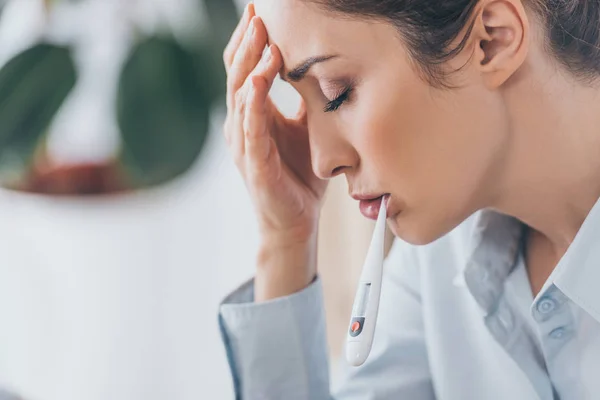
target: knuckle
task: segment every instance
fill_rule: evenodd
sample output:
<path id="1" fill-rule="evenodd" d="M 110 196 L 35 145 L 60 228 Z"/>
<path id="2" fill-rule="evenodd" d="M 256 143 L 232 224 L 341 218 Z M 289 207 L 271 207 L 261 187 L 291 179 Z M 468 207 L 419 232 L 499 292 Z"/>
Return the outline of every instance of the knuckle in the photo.
<path id="1" fill-rule="evenodd" d="M 234 84 L 236 80 L 236 74 L 235 65 L 231 64 L 229 68 L 229 72 L 227 75 L 227 86 L 229 90 L 235 90 L 235 88 Z"/>
<path id="2" fill-rule="evenodd" d="M 243 120 L 242 123 L 242 129 L 245 139 L 250 140 L 252 140 L 254 137 L 250 128 L 250 124 L 248 119 L 248 115 L 245 115 Z"/>
<path id="3" fill-rule="evenodd" d="M 236 70 L 232 65 L 227 81 L 229 90 L 235 91 L 236 92 L 240 90 L 243 85 L 244 80 L 238 67 Z"/>
<path id="4" fill-rule="evenodd" d="M 226 66 L 229 66 L 231 57 L 231 52 L 229 49 L 225 49 L 225 50 L 223 53 L 223 61 Z"/>
<path id="5" fill-rule="evenodd" d="M 252 83 L 254 90 L 259 91 L 265 90 L 267 87 L 267 79 L 264 74 L 265 72 L 262 68 L 261 71 L 260 71 L 253 76 Z"/>
<path id="6" fill-rule="evenodd" d="M 241 89 L 237 90 L 234 97 L 235 101 L 235 104 L 238 109 L 239 110 L 245 108 L 246 98 L 245 92 L 242 87 Z"/>

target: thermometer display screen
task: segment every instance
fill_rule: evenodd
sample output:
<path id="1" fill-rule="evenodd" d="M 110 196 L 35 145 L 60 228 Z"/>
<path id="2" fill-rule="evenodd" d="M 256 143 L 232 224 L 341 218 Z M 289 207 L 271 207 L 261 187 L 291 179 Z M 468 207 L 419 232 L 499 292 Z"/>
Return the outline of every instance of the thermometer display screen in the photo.
<path id="1" fill-rule="evenodd" d="M 357 294 L 356 300 L 352 312 L 353 317 L 361 316 L 365 316 L 367 308 L 371 287 L 371 282 L 367 283 L 361 283 L 358 289 Z"/>

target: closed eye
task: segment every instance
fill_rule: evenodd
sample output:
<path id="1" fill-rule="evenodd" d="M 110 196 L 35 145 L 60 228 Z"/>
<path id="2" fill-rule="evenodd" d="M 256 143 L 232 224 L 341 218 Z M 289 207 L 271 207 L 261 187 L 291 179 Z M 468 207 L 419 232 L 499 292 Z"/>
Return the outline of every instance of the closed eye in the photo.
<path id="1" fill-rule="evenodd" d="M 332 100 L 327 103 L 323 110 L 325 112 L 333 112 L 339 109 L 349 98 L 353 90 L 354 87 L 348 86 L 342 90 L 342 91 L 336 98 Z"/>

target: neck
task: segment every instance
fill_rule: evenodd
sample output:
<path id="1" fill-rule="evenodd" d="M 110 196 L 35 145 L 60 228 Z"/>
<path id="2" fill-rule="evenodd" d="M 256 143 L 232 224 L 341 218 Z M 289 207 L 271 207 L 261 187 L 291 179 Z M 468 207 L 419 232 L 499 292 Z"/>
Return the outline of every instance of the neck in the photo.
<path id="1" fill-rule="evenodd" d="M 512 118 L 513 126 L 509 155 L 506 162 L 507 167 L 497 188 L 498 192 L 493 208 L 517 218 L 544 236 L 549 242 L 555 254 L 560 257 L 568 248 L 589 212 L 600 196 L 600 87 L 590 88 L 566 79 L 557 79 L 555 70 L 553 77 L 538 75 L 537 79 L 522 79 L 511 85 L 504 93 L 509 114 Z"/>

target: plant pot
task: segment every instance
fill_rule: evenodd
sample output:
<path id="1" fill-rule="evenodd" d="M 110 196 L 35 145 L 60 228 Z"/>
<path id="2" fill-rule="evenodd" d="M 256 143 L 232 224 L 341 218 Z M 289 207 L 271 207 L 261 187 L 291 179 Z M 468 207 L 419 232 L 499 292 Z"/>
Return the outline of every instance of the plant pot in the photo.
<path id="1" fill-rule="evenodd" d="M 2 190 L 0 194 L 0 240 L 4 245 L 0 255 L 0 376 L 0 387 L 5 382 L 26 399 L 52 400 L 57 399 L 143 399 L 153 391 L 160 393 L 166 384 L 161 369 L 165 367 L 164 310 L 162 306 L 168 249 L 157 244 L 164 242 L 165 227 L 164 212 L 164 194 L 127 195 L 90 199 L 50 197 Z"/>
<path id="2" fill-rule="evenodd" d="M 37 168 L 31 171 L 27 176 L 22 184 L 18 185 L 15 189 L 26 192 L 48 195 L 69 196 L 93 196 L 120 193 L 130 190 L 127 184 L 124 172 L 114 163 L 98 164 L 89 163 L 84 164 Z"/>

